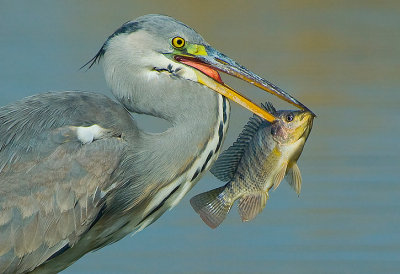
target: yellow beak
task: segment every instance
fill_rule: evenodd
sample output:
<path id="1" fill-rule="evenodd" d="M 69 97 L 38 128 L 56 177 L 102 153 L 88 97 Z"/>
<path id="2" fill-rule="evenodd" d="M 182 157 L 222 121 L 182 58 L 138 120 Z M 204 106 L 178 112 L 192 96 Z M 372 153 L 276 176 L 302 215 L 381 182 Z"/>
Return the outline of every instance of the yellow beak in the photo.
<path id="1" fill-rule="evenodd" d="M 215 81 L 211 78 L 207 76 L 199 71 L 195 71 L 199 82 L 204 85 L 237 103 L 252 112 L 270 122 L 273 122 L 276 118 L 271 114 L 254 103 L 249 99 L 239 93 L 225 84 Z"/>
<path id="2" fill-rule="evenodd" d="M 220 71 L 241 79 L 254 85 L 268 92 L 277 96 L 281 99 L 304 110 L 308 111 L 314 116 L 315 116 L 307 107 L 287 93 L 282 90 L 268 81 L 255 74 L 220 52 L 209 46 L 190 44 L 185 51 L 173 54 L 173 58 L 177 61 L 186 65 L 193 67 L 198 78 L 198 82 L 234 101 L 259 116 L 270 122 L 274 121 L 276 118 L 273 114 L 269 113 L 235 90 L 223 83 L 218 73 Z"/>

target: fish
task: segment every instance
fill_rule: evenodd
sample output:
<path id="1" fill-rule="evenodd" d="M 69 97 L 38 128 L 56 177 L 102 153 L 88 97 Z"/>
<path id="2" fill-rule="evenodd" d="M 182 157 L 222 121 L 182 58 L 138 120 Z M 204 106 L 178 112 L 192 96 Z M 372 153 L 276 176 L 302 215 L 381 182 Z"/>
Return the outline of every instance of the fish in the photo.
<path id="1" fill-rule="evenodd" d="M 221 154 L 210 170 L 212 174 L 220 180 L 227 183 L 223 186 L 197 195 L 191 198 L 190 202 L 192 207 L 209 227 L 216 228 L 223 222 L 235 201 L 239 199 L 238 208 L 239 214 L 243 222 L 249 221 L 255 218 L 265 207 L 269 196 L 268 192 L 272 188 L 276 189 L 284 177 L 299 196 L 301 190 L 302 178 L 297 162 L 303 150 L 306 141 L 311 131 L 315 115 L 311 112 L 306 110 L 281 110 L 277 111 L 271 103 L 267 102 L 266 104 L 262 104 L 262 108 L 274 115 L 277 119 L 271 123 L 255 115 L 251 117 L 235 142 Z"/>

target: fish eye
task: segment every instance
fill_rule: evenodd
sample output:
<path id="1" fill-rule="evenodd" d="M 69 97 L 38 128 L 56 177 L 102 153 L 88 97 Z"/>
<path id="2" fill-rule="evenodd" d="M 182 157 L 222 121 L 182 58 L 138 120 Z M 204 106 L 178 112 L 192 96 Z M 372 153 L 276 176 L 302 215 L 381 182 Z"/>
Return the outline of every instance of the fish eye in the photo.
<path id="1" fill-rule="evenodd" d="M 174 37 L 172 40 L 172 43 L 173 47 L 177 48 L 181 48 L 184 47 L 185 43 L 185 41 L 182 37 L 176 36 L 178 37 Z"/>
<path id="2" fill-rule="evenodd" d="M 288 115 L 287 113 L 286 120 L 288 122 L 289 122 L 293 121 L 294 117 L 293 113 L 289 113 Z"/>

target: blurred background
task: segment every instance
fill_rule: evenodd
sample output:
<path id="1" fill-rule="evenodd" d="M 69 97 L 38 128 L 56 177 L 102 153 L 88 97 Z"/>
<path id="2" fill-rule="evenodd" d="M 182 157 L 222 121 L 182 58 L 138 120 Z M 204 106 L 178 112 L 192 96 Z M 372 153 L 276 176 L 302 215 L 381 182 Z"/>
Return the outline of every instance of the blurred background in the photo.
<path id="1" fill-rule="evenodd" d="M 299 163 L 303 178 L 303 188 L 299 198 L 284 182 L 272 193 L 265 209 L 252 223 L 242 223 L 234 207 L 224 223 L 216 230 L 209 229 L 192 209 L 188 201 L 193 195 L 223 184 L 208 173 L 177 207 L 163 215 L 157 222 L 133 237 L 128 236 L 118 242 L 84 257 L 62 273 L 345 273 L 394 273 L 400 271 L 400 148 L 399 144 L 400 126 L 400 1 L 318 1 L 314 0 L 238 1 L 138 1 L 129 0 L 103 1 L 0 0 L 0 106 L 13 102 L 23 97 L 50 90 L 83 90 L 96 91 L 112 96 L 105 83 L 101 66 L 97 65 L 88 71 L 78 69 L 95 55 L 107 37 L 124 22 L 149 13 L 159 13 L 171 15 L 197 30 L 210 44 L 248 68 L 276 84 L 293 95 L 318 115 Z M 258 103 L 270 100 L 279 108 L 291 108 L 274 97 L 243 82 L 222 75 L 225 81 L 238 90 L 244 91 Z M 228 147 L 235 139 L 250 116 L 250 112 L 232 104 L 230 129 L 224 147 Z M 140 127 L 154 131 L 162 130 L 165 125 L 155 119 L 139 116 Z"/>

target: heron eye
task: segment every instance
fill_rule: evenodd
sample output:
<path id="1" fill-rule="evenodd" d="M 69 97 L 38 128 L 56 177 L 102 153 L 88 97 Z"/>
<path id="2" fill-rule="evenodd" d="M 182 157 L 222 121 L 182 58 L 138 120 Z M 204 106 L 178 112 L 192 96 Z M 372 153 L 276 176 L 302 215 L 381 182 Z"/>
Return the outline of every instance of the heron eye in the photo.
<path id="1" fill-rule="evenodd" d="M 293 121 L 294 117 L 293 113 L 289 113 L 288 115 L 287 113 L 286 120 L 288 122 L 289 122 Z"/>
<path id="2" fill-rule="evenodd" d="M 172 40 L 172 45 L 176 48 L 180 48 L 184 47 L 185 43 L 185 41 L 182 37 L 176 36 L 178 37 L 174 37 Z"/>

